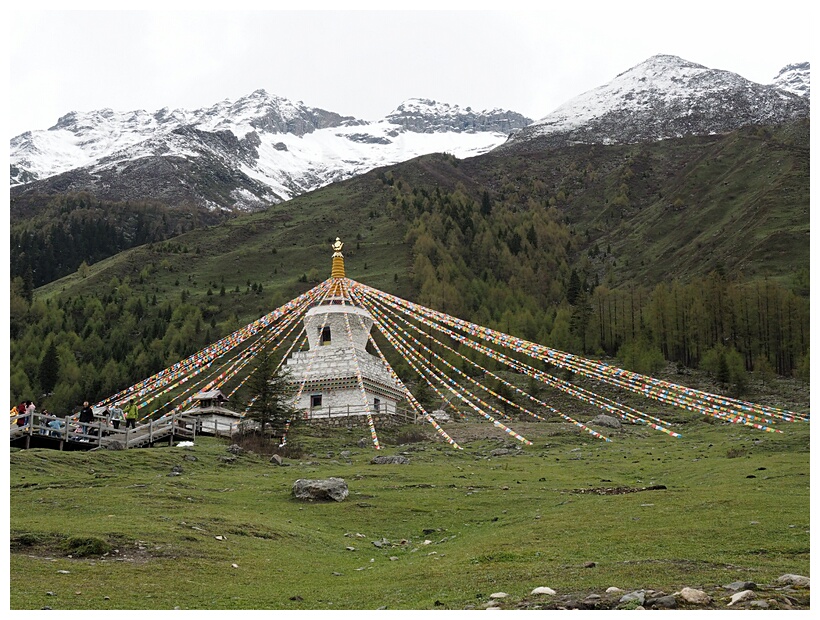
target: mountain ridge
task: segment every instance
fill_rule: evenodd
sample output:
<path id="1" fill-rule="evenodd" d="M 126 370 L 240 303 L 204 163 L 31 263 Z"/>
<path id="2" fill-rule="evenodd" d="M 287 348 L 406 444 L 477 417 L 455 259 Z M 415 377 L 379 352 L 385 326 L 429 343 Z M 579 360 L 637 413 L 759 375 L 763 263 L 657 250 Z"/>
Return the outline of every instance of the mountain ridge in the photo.
<path id="1" fill-rule="evenodd" d="M 659 54 L 623 72 L 607 83 L 574 97 L 543 118 L 512 136 L 499 150 L 509 149 L 535 141 L 539 149 L 576 144 L 607 144 L 647 142 L 690 135 L 707 135 L 727 132 L 744 126 L 756 124 L 770 125 L 783 123 L 809 115 L 810 106 L 808 96 L 797 95 L 802 80 L 808 79 L 809 64 L 805 63 L 784 68 L 773 85 L 760 85 L 730 71 L 711 69 L 675 56 Z"/>

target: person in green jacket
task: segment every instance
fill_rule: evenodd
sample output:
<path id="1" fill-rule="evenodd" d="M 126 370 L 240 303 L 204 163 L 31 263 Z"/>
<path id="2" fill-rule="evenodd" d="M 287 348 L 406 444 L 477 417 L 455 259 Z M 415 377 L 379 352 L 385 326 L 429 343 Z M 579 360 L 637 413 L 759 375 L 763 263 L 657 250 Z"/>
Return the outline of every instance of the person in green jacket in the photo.
<path id="1" fill-rule="evenodd" d="M 135 428 L 135 424 L 138 416 L 138 409 L 135 398 L 132 398 L 126 408 L 125 407 L 126 429 L 131 428 Z"/>

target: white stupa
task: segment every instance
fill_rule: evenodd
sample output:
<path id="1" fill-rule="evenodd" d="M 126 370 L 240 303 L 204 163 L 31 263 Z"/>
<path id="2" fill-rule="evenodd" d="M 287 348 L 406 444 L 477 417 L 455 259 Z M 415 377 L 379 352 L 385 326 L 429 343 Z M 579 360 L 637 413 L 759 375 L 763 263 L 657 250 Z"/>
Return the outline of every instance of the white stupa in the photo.
<path id="1" fill-rule="evenodd" d="M 404 399 L 402 391 L 381 358 L 367 351 L 368 336 L 373 325 L 373 318 L 367 310 L 353 303 L 342 285 L 345 275 L 341 241 L 337 238 L 334 246 L 331 277 L 334 281 L 331 292 L 323 301 L 306 312 L 304 323 L 309 345 L 309 350 L 294 353 L 287 361 L 286 368 L 298 395 L 295 407 L 306 412 L 307 417 L 326 417 L 377 414 L 395 414 L 398 403 Z"/>

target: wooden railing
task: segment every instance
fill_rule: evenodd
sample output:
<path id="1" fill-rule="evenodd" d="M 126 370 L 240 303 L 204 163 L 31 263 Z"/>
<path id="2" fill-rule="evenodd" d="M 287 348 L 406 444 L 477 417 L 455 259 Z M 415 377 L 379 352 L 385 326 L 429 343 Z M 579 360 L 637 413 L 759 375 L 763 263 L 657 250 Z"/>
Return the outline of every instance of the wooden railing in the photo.
<path id="1" fill-rule="evenodd" d="M 138 425 L 134 428 L 125 428 L 125 422 L 121 423 L 119 428 L 114 428 L 107 418 L 99 418 L 93 422 L 81 423 L 73 416 L 58 417 L 34 412 L 31 416 L 22 415 L 10 416 L 10 441 L 20 441 L 28 449 L 33 439 L 58 443 L 61 450 L 67 442 L 79 447 L 90 446 L 113 446 L 116 441 L 124 448 L 142 447 L 167 438 L 170 443 L 179 438 L 195 438 L 198 421 L 193 417 L 182 414 L 172 414 Z M 26 422 L 21 426 L 16 423 L 21 418 Z"/>

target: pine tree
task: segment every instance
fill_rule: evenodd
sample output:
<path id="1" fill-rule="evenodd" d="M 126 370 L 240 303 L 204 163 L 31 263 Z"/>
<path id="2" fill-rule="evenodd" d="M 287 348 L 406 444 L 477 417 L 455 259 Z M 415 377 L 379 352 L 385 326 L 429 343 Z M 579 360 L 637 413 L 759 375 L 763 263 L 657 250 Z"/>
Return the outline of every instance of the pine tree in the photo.
<path id="1" fill-rule="evenodd" d="M 59 359 L 55 342 L 52 340 L 45 352 L 39 366 L 39 379 L 42 392 L 46 394 L 53 392 L 58 380 L 59 372 Z"/>
<path id="2" fill-rule="evenodd" d="M 250 419 L 257 422 L 263 433 L 269 429 L 277 436 L 282 436 L 286 425 L 289 420 L 291 425 L 299 419 L 298 413 L 292 404 L 293 388 L 283 367 L 276 370 L 275 361 L 272 355 L 267 352 L 262 352 L 257 356 L 256 367 L 248 382 L 249 398 L 255 398 L 246 415 Z"/>

